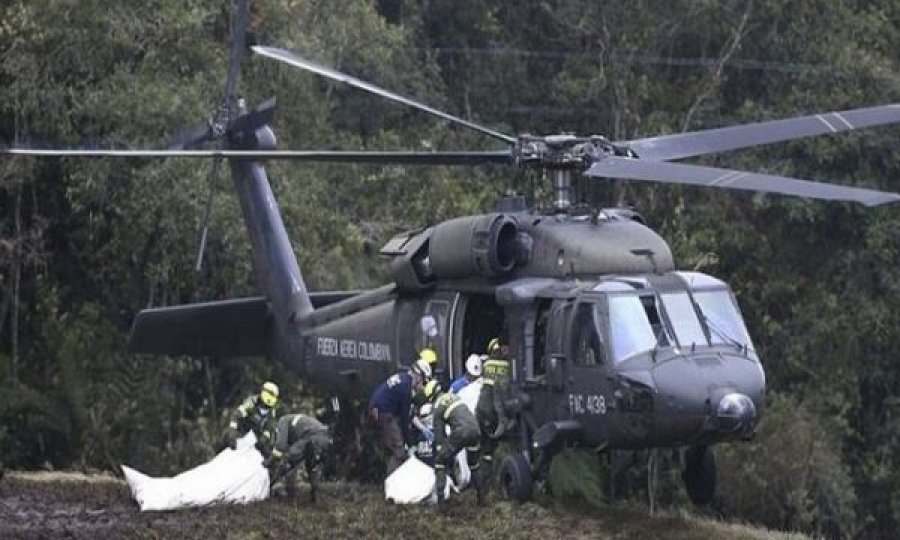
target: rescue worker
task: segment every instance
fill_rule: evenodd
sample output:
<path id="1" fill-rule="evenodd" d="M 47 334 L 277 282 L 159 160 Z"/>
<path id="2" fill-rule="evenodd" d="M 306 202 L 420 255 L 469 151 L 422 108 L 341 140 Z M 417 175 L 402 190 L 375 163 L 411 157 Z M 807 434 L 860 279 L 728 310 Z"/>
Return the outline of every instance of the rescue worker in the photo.
<path id="1" fill-rule="evenodd" d="M 426 396 L 434 399 L 433 415 L 436 491 L 439 506 L 443 506 L 447 479 L 447 469 L 452 468 L 457 454 L 464 448 L 472 475 L 472 481 L 476 489 L 478 505 L 483 503 L 483 495 L 480 469 L 480 442 L 481 434 L 476 417 L 456 394 L 442 391 L 438 384 L 425 387 Z"/>
<path id="2" fill-rule="evenodd" d="M 275 383 L 268 381 L 263 384 L 258 394 L 247 397 L 232 415 L 225 438 L 224 445 L 232 449 L 236 449 L 237 441 L 249 431 L 253 431 L 257 439 L 256 448 L 267 458 L 274 443 L 276 424 L 276 408 L 279 398 L 279 389 Z"/>
<path id="3" fill-rule="evenodd" d="M 414 435 L 414 448 L 415 456 L 421 461 L 429 466 L 433 466 L 434 461 L 433 440 L 434 442 L 433 421 L 433 403 L 429 401 L 418 407 L 418 411 L 413 417 L 412 422 L 417 431 Z M 437 383 L 433 379 L 426 386 Z"/>
<path id="4" fill-rule="evenodd" d="M 378 432 L 379 440 L 387 456 L 387 472 L 388 476 L 406 460 L 406 447 L 412 445 L 409 427 L 411 422 L 410 409 L 413 397 L 432 376 L 432 370 L 427 362 L 421 359 L 416 361 L 409 370 L 395 373 L 375 388 L 369 400 L 368 418 Z"/>
<path id="5" fill-rule="evenodd" d="M 483 384 L 476 407 L 476 413 L 482 436 L 481 440 L 484 465 L 482 473 L 486 485 L 492 475 L 493 454 L 498 445 L 498 440 L 505 432 L 510 422 L 507 417 L 504 402 L 509 391 L 510 373 L 510 363 L 502 355 L 503 348 L 499 339 L 495 337 L 489 340 L 487 347 L 488 358 L 482 365 L 482 380 Z"/>
<path id="6" fill-rule="evenodd" d="M 272 471 L 273 483 L 283 477 L 288 495 L 294 495 L 296 488 L 296 468 L 303 462 L 311 490 L 311 499 L 315 503 L 318 484 L 326 457 L 333 444 L 328 428 L 316 418 L 301 414 L 288 414 L 278 419 L 276 431 L 275 444 L 270 457 L 265 460 L 264 465 Z"/>
<path id="7" fill-rule="evenodd" d="M 452 382 L 450 386 L 450 392 L 456 394 L 465 387 L 479 378 L 482 374 L 482 357 L 476 354 L 470 354 L 465 363 L 465 373 Z"/>
<path id="8" fill-rule="evenodd" d="M 427 362 L 432 370 L 432 373 L 434 373 L 437 367 L 438 357 L 437 353 L 434 349 L 425 347 L 419 353 L 418 359 Z"/>

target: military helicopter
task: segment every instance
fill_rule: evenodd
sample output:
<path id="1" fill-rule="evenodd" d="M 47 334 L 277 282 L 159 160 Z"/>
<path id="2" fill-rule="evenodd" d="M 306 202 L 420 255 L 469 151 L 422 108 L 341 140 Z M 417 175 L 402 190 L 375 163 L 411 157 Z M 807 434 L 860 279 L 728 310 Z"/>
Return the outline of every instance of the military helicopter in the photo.
<path id="1" fill-rule="evenodd" d="M 505 457 L 498 470 L 506 494 L 519 501 L 530 497 L 533 481 L 546 477 L 551 457 L 565 446 L 580 445 L 601 451 L 671 448 L 684 452 L 684 485 L 695 504 L 709 503 L 716 487 L 716 465 L 712 447 L 719 442 L 751 439 L 764 411 L 765 373 L 730 286 L 714 276 L 677 269 L 669 246 L 632 207 L 581 209 L 573 202 L 574 180 L 622 179 L 756 191 L 875 205 L 899 201 L 898 194 L 758 173 L 671 162 L 680 159 L 800 138 L 900 122 L 900 103 L 634 140 L 612 141 L 600 135 L 507 135 L 431 107 L 281 49 L 254 45 L 253 53 L 358 88 L 496 139 L 506 146 L 500 150 L 434 152 L 278 151 L 273 129 L 274 98 L 249 111 L 236 99 L 236 82 L 243 53 L 249 1 L 241 0 L 233 19 L 232 47 L 224 102 L 210 124 L 181 138 L 168 150 L 44 150 L 14 147 L 1 152 L 14 155 L 213 158 L 215 170 L 227 158 L 251 242 L 254 274 L 262 296 L 144 309 L 136 317 L 131 338 L 132 351 L 145 354 L 216 356 L 274 356 L 312 384 L 341 399 L 366 398 L 373 387 L 397 370 L 408 366 L 422 347 L 435 348 L 444 377 L 458 376 L 468 353 L 482 351 L 490 337 L 499 336 L 508 344 L 517 394 L 514 429 L 505 436 L 519 450 Z M 269 159 L 386 164 L 443 165 L 501 164 L 538 170 L 551 179 L 553 200 L 550 210 L 530 209 L 522 197 L 503 198 L 492 212 L 450 220 L 392 237 L 379 252 L 389 261 L 393 282 L 373 290 L 308 292 L 263 165 Z M 224 145 L 217 150 L 191 149 L 209 140 Z"/>

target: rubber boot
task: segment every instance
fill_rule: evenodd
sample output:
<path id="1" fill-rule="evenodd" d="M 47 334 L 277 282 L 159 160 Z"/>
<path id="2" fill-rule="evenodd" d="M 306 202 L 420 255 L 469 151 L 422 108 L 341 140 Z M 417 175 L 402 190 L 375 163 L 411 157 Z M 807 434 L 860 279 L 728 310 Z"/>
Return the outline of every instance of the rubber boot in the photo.
<path id="1" fill-rule="evenodd" d="M 438 510 L 443 513 L 446 509 L 445 491 L 447 479 L 445 466 L 436 466 L 435 469 L 437 502 Z"/>
<path id="2" fill-rule="evenodd" d="M 484 505 L 485 501 L 485 495 L 483 485 L 484 483 L 482 477 L 482 467 L 480 466 L 472 470 L 472 482 L 475 488 L 476 492 L 476 501 L 479 506 Z"/>
<path id="3" fill-rule="evenodd" d="M 317 472 L 314 462 L 307 458 L 305 465 L 307 475 L 307 479 L 310 485 L 310 499 L 311 503 L 315 503 L 317 499 L 318 479 Z"/>
<path id="4" fill-rule="evenodd" d="M 478 486 L 482 493 L 482 498 L 484 503 L 487 503 L 490 492 L 492 488 L 492 480 L 493 468 L 492 455 L 483 455 L 481 466 L 479 467 L 480 477 Z"/>

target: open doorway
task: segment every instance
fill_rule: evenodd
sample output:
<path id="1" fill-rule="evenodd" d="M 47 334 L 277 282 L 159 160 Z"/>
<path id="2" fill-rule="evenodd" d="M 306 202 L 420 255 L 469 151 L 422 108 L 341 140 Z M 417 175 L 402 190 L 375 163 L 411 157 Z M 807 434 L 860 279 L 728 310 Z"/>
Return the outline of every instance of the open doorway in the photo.
<path id="1" fill-rule="evenodd" d="M 505 316 L 503 308 L 496 303 L 493 295 L 482 295 L 475 294 L 467 296 L 461 344 L 462 345 L 461 354 L 454 359 L 456 363 L 454 373 L 463 373 L 463 363 L 470 354 L 486 354 L 486 347 L 489 340 L 494 337 L 499 337 L 505 342 L 508 338 L 505 322 Z"/>

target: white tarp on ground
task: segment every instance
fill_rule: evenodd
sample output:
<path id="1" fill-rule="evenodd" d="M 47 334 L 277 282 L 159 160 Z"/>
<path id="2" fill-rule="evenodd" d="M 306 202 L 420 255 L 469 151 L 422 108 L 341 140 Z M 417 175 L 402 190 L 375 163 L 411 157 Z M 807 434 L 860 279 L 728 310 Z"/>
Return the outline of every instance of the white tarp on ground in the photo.
<path id="1" fill-rule="evenodd" d="M 237 450 L 227 448 L 208 462 L 174 477 L 154 478 L 123 465 L 122 469 L 133 496 L 142 511 L 157 511 L 232 503 L 245 503 L 265 499 L 269 496 L 269 473 L 262 463 L 262 455 L 254 448 L 255 437 L 251 431 L 238 441 Z"/>
<path id="2" fill-rule="evenodd" d="M 400 504 L 415 504 L 423 502 L 436 503 L 435 484 L 436 480 L 433 468 L 412 455 L 385 480 L 385 499 L 389 502 Z M 449 498 L 453 479 L 448 479 L 444 497 Z"/>

